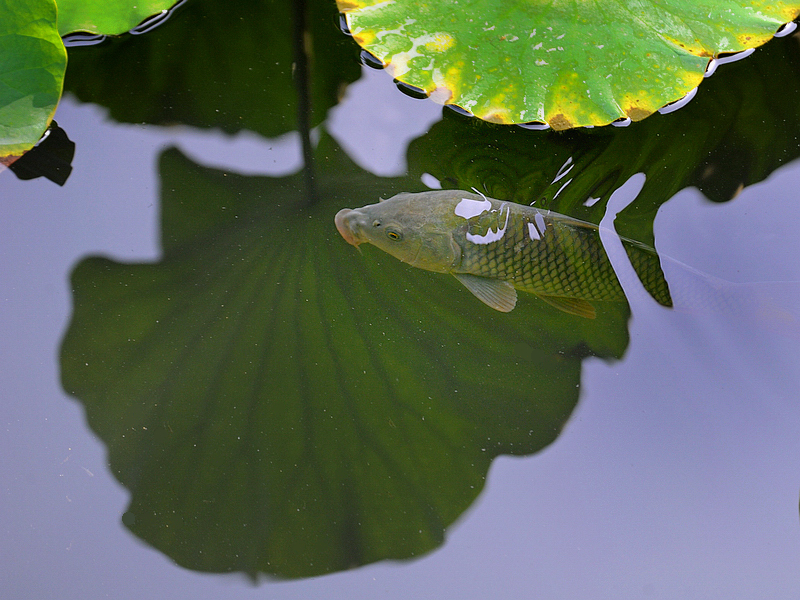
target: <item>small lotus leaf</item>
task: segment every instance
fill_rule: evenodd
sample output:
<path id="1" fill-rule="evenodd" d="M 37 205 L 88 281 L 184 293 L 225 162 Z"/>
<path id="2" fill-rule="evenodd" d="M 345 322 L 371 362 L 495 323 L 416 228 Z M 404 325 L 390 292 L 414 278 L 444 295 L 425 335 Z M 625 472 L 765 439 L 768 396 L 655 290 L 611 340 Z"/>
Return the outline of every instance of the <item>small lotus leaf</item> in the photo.
<path id="1" fill-rule="evenodd" d="M 66 52 L 56 27 L 56 3 L 52 0 L 0 0 L 0 162 L 7 164 L 35 145 L 53 117 L 61 93 L 66 63 Z"/>
<path id="2" fill-rule="evenodd" d="M 59 30 L 62 35 L 74 32 L 81 31 L 105 35 L 116 35 L 124 33 L 135 27 L 149 17 L 165 11 L 176 4 L 175 0 L 67 0 L 59 0 L 58 5 L 58 20 Z"/>
<path id="3" fill-rule="evenodd" d="M 734 53 L 757 47 L 772 38 L 776 31 L 800 13 L 799 2 L 769 2 L 765 0 L 560 0 L 553 2 L 522 0 L 442 0 L 435 2 L 412 0 L 336 0 L 357 43 L 387 65 L 396 80 L 421 89 L 447 103 L 456 105 L 487 121 L 502 123 L 545 122 L 555 129 L 606 124 L 624 118 L 640 120 L 668 104 L 681 99 L 701 83 L 710 60 L 723 53 Z"/>

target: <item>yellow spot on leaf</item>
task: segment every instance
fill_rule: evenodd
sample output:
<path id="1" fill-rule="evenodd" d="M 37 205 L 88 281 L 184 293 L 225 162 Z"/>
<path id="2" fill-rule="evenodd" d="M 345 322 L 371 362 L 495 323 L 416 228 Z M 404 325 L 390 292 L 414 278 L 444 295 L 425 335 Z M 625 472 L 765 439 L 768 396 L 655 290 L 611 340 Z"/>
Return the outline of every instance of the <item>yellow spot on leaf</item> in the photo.
<path id="1" fill-rule="evenodd" d="M 491 111 L 479 117 L 489 122 L 501 124 L 508 124 L 512 123 L 512 119 L 510 118 L 507 110 L 503 109 L 498 109 L 494 108 L 489 110 Z"/>
<path id="2" fill-rule="evenodd" d="M 376 38 L 375 33 L 371 31 L 365 31 L 357 33 L 353 33 L 353 38 L 361 47 L 365 47 L 369 46 L 373 43 Z"/>
<path id="3" fill-rule="evenodd" d="M 553 130 L 563 130 L 568 129 L 574 126 L 568 118 L 562 113 L 557 114 L 548 119 L 548 123 Z"/>
<path id="4" fill-rule="evenodd" d="M 645 118 L 653 113 L 653 111 L 649 111 L 643 108 L 636 106 L 631 106 L 625 111 L 628 116 L 634 121 L 639 121 Z"/>
<path id="5" fill-rule="evenodd" d="M 352 0 L 337 0 L 337 6 L 340 12 L 347 12 L 355 10 L 361 8 L 361 4 L 359 2 Z"/>
<path id="6" fill-rule="evenodd" d="M 456 43 L 453 37 L 446 33 L 436 33 L 433 40 L 425 44 L 426 47 L 431 50 L 437 52 L 443 52 L 452 47 Z"/>

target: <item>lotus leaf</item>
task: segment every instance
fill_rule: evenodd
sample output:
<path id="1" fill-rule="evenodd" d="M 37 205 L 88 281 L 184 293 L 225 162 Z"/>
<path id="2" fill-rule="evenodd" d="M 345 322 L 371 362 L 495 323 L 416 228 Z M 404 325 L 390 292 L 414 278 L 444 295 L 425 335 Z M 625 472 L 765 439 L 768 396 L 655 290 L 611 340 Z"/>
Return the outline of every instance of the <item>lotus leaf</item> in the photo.
<path id="1" fill-rule="evenodd" d="M 537 2 L 526 0 L 442 0 L 435 2 L 412 0 L 336 0 L 353 37 L 364 48 L 385 64 L 398 81 L 416 87 L 448 104 L 456 105 L 487 121 L 502 123 L 546 123 L 555 129 L 608 124 L 619 119 L 639 120 L 684 97 L 700 84 L 711 59 L 725 53 L 735 53 L 754 48 L 768 41 L 782 25 L 794 19 L 800 11 L 800 2 L 769 2 L 761 0 L 616 0 Z"/>
<path id="2" fill-rule="evenodd" d="M 7 164 L 32 147 L 39 139 L 53 117 L 61 93 L 66 62 L 66 52 L 56 28 L 56 5 L 54 0 L 27 0 L 23 2 L 8 0 L 0 0 L 0 161 Z"/>
<path id="3" fill-rule="evenodd" d="M 139 24 L 152 15 L 164 12 L 175 4 L 175 0 L 139 0 L 135 3 L 130 0 L 119 0 L 110 2 L 101 0 L 60 0 L 58 4 L 58 18 L 59 30 L 62 35 L 73 32 L 82 31 L 105 35 L 116 35 L 125 33 Z"/>

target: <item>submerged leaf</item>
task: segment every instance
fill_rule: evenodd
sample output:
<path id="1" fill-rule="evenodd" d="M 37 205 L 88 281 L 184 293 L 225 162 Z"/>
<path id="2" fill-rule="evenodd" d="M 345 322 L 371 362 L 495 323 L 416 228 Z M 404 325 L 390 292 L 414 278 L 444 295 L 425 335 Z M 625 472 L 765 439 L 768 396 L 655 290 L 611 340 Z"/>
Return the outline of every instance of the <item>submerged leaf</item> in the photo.
<path id="1" fill-rule="evenodd" d="M 66 63 L 66 51 L 56 28 L 56 3 L 52 0 L 0 0 L 0 162 L 8 164 L 34 146 L 46 129 L 54 114 L 61 94 Z"/>
<path id="2" fill-rule="evenodd" d="M 337 0 L 356 42 L 386 64 L 396 79 L 460 107 L 485 120 L 500 123 L 545 122 L 555 129 L 604 124 L 623 118 L 639 120 L 686 95 L 700 84 L 710 60 L 722 53 L 733 53 L 756 47 L 768 41 L 781 25 L 795 18 L 800 11 L 800 2 L 772 3 L 759 0 L 671 0 L 667 2 L 619 0 L 549 2 L 474 0 L 451 0 L 421 3 L 415 0 Z"/>
<path id="3" fill-rule="evenodd" d="M 173 149 L 161 158 L 163 259 L 153 264 L 124 264 L 101 258 L 84 259 L 72 275 L 75 309 L 61 352 L 63 386 L 84 404 L 90 425 L 108 446 L 111 469 L 132 494 L 124 522 L 133 532 L 186 567 L 207 571 L 238 571 L 296 577 L 316 575 L 384 559 L 419 556 L 442 543 L 446 530 L 472 503 L 481 490 L 491 459 L 499 454 L 526 454 L 538 451 L 557 437 L 578 400 L 581 360 L 587 356 L 619 357 L 627 344 L 627 304 L 614 303 L 599 310 L 597 322 L 584 323 L 528 296 L 512 314 L 498 314 L 472 297 L 455 279 L 414 269 L 369 248 L 360 256 L 337 235 L 332 216 L 347 203 L 371 201 L 413 185 L 413 179 L 381 179 L 362 172 L 325 138 L 318 148 L 321 202 L 305 210 L 298 190 L 301 174 L 283 178 L 246 177 L 199 167 Z"/>

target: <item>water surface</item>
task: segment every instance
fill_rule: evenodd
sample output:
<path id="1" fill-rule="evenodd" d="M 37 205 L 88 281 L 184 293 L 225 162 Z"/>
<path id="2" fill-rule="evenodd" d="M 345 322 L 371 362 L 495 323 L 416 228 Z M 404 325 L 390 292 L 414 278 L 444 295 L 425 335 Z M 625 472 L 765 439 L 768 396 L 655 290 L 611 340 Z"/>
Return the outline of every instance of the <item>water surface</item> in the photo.
<path id="1" fill-rule="evenodd" d="M 167 146 L 176 145 L 192 161 L 224 172 L 279 177 L 294 173 L 302 162 L 299 136 L 290 133 L 269 138 L 246 134 L 231 137 L 207 130 L 116 124 L 103 109 L 66 98 L 56 118 L 77 144 L 73 173 L 63 189 L 45 181 L 19 182 L 8 171 L 0 175 L 2 218 L 0 281 L 3 418 L 2 457 L 3 504 L 0 589 L 7 598 L 165 597 L 180 598 L 404 598 L 415 597 L 468 598 L 538 596 L 550 598 L 792 598 L 800 593 L 798 499 L 800 475 L 799 347 L 796 331 L 764 315 L 668 311 L 645 296 L 631 302 L 632 317 L 620 335 L 630 339 L 622 350 L 594 335 L 596 357 L 582 359 L 575 384 L 579 400 L 562 432 L 544 450 L 522 457 L 499 456 L 490 465 L 484 490 L 447 532 L 445 543 L 425 556 L 406 561 L 379 562 L 326 576 L 254 583 L 242 575 L 208 574 L 180 567 L 167 555 L 133 535 L 124 520 L 131 494 L 115 477 L 103 441 L 87 425 L 83 405 L 61 388 L 60 346 L 73 313 L 69 275 L 86 256 L 104 255 L 120 265 L 157 263 L 162 257 L 159 163 Z M 694 187 L 685 188 L 661 206 L 653 223 L 658 252 L 732 282 L 800 281 L 797 196 L 800 166 L 790 161 L 728 202 L 712 204 Z M 328 131 L 361 170 L 399 185 L 414 166 L 406 144 L 441 124 L 439 107 L 395 94 L 389 78 L 369 71 L 349 89 L 344 101 L 329 114 Z M 411 269 L 398 270 L 412 294 L 407 315 L 421 301 L 433 315 L 455 309 L 472 312 L 475 299 L 456 285 Z M 340 249 L 354 272 L 373 273 L 390 266 L 375 253 L 360 255 L 338 238 L 331 219 L 318 215 L 319 244 Z M 342 284 L 352 289 L 353 312 L 388 291 L 353 281 Z M 499 168 L 465 172 L 511 172 L 516 161 L 489 147 L 488 159 Z M 614 198 L 613 210 L 636 202 L 639 185 L 627 185 Z M 479 180 L 494 192 L 521 186 L 517 177 Z M 543 157 L 542 178 L 550 180 L 564 161 Z M 790 310 L 796 302 L 789 285 L 776 300 Z M 370 323 L 392 335 L 403 312 L 394 320 Z M 532 298 L 515 319 L 540 314 Z M 538 355 L 513 347 L 535 368 Z M 695 140 L 701 131 L 680 133 Z"/>

